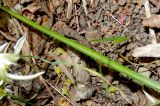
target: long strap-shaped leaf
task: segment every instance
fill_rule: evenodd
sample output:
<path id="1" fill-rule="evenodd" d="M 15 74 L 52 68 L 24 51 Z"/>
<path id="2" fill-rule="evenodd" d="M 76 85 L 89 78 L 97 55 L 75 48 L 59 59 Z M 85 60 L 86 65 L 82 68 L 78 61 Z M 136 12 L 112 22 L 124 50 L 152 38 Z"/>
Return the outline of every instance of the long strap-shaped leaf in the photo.
<path id="1" fill-rule="evenodd" d="M 32 21 L 12 10 L 5 8 L 7 7 L 0 6 L 0 10 L 2 10 L 7 13 L 11 15 L 30 26 L 38 30 L 46 35 L 47 35 L 52 38 L 55 38 L 60 41 L 77 50 L 96 60 L 100 61 L 101 63 L 105 64 L 110 68 L 125 75 L 134 80 L 139 84 L 143 86 L 145 86 L 153 89 L 157 91 L 158 92 L 160 92 L 160 83 L 157 82 L 147 78 L 144 76 L 126 67 L 103 55 L 97 52 L 96 51 L 89 48 L 71 39 L 69 39 L 58 33 L 50 30 Z"/>

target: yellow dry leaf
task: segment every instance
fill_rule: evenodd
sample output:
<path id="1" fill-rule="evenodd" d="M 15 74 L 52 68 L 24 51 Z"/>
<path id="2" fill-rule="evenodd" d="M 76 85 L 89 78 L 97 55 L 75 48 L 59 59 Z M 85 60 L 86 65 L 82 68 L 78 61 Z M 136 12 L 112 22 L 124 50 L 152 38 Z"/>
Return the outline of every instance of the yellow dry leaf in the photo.
<path id="1" fill-rule="evenodd" d="M 58 66 L 54 66 L 54 69 L 56 73 L 58 76 L 59 77 L 60 76 L 62 72 L 60 67 Z"/>
<path id="2" fill-rule="evenodd" d="M 64 98 L 62 98 L 64 97 L 60 98 L 58 102 L 58 106 L 69 106 L 69 102 Z"/>
<path id="3" fill-rule="evenodd" d="M 66 86 L 65 85 L 62 89 L 62 94 L 66 96 L 68 96 L 68 87 Z"/>
<path id="4" fill-rule="evenodd" d="M 56 50 L 58 53 L 58 55 L 63 54 L 65 51 L 61 48 L 57 48 Z"/>

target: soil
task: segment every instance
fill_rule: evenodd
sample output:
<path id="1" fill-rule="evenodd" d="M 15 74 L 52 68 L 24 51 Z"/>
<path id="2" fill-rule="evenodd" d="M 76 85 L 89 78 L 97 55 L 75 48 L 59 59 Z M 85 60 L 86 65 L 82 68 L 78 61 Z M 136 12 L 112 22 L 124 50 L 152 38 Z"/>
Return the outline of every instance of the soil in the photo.
<path id="1" fill-rule="evenodd" d="M 11 81 L 6 83 L 2 88 L 10 90 L 12 96 L 6 96 L 2 98 L 0 102 L 2 106 L 28 106 L 32 105 L 43 106 L 114 106 L 147 106 L 152 102 L 144 92 L 145 91 L 154 98 L 158 99 L 158 94 L 151 89 L 141 87 L 134 80 L 130 79 L 126 76 L 107 68 L 107 66 L 101 64 L 60 42 L 54 39 L 48 37 L 31 27 L 30 27 L 18 20 L 1 12 L 0 27 L 0 43 L 1 45 L 7 42 L 11 42 L 6 51 L 9 53 L 13 53 L 14 46 L 20 37 L 25 34 L 27 38 L 27 40 L 22 49 L 22 55 L 31 56 L 37 56 L 40 58 L 24 57 L 19 60 L 16 66 L 11 67 L 11 73 L 23 75 L 32 74 L 41 71 L 45 71 L 45 73 L 42 77 L 27 81 Z M 134 57 L 132 54 L 135 48 L 144 46 L 152 43 L 148 27 L 144 27 L 142 23 L 146 16 L 144 4 L 144 0 L 2 0 L 3 5 L 11 8 L 30 19 L 52 30 L 60 33 L 67 37 L 95 50 L 100 53 L 107 56 L 112 59 L 154 80 L 160 81 L 160 65 L 159 58 L 155 58 L 143 57 L 144 58 Z M 47 60 L 51 62 L 60 61 L 64 61 L 73 64 L 81 65 L 98 72 L 102 73 L 108 82 L 109 86 L 95 75 L 70 65 L 60 64 L 51 64 L 42 60 Z M 113 37 L 118 36 L 128 37 L 128 40 L 114 44 L 111 42 L 105 42 L 91 43 L 92 40 Z M 159 14 L 160 3 L 159 0 L 149 0 L 151 12 L 153 14 Z M 154 28 L 157 38 L 158 43 L 160 36 L 158 28 Z M 121 89 L 119 91 L 115 88 Z"/>

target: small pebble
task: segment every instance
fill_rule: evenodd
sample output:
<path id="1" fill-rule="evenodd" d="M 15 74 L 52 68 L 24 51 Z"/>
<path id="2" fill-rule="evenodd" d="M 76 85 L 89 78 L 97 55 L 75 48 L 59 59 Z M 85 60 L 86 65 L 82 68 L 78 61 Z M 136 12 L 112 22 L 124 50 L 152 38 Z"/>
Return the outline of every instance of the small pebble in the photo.
<path id="1" fill-rule="evenodd" d="M 119 0 L 118 3 L 118 4 L 122 6 L 126 4 L 126 0 Z"/>
<path id="2" fill-rule="evenodd" d="M 119 6 L 117 5 L 115 5 L 111 7 L 111 13 L 113 13 L 119 9 Z"/>

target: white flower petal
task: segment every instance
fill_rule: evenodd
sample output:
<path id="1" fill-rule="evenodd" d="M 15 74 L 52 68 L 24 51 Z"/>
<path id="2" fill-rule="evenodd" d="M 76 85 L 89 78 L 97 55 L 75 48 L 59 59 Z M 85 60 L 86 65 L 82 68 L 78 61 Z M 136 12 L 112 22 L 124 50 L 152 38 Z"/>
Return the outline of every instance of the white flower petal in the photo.
<path id="1" fill-rule="evenodd" d="M 3 80 L 0 80 L 0 85 L 1 87 L 4 82 Z"/>
<path id="2" fill-rule="evenodd" d="M 7 65 L 8 66 L 12 64 L 16 64 L 15 63 L 19 58 L 19 56 L 14 54 L 6 53 L 0 53 L 0 69 L 6 66 Z"/>
<path id="3" fill-rule="evenodd" d="M 5 69 L 6 68 L 1 68 L 0 71 L 0 80 L 6 81 L 7 80 L 6 73 L 7 73 Z"/>
<path id="4" fill-rule="evenodd" d="M 148 101 L 148 102 L 153 104 L 157 102 L 158 100 L 154 97 L 152 96 L 144 90 L 142 90 L 146 96 Z"/>
<path id="5" fill-rule="evenodd" d="M 45 73 L 46 72 L 41 72 L 31 75 L 22 76 L 8 73 L 6 73 L 6 76 L 11 79 L 16 80 L 31 80 L 36 78 Z"/>
<path id="6" fill-rule="evenodd" d="M 8 70 L 9 65 L 14 64 L 16 64 L 14 63 L 18 60 L 19 56 L 14 54 L 4 53 L 0 53 L 0 80 L 7 80 L 6 74 L 7 72 L 7 68 Z"/>
<path id="7" fill-rule="evenodd" d="M 26 36 L 25 35 L 23 36 L 19 39 L 14 47 L 14 54 L 19 54 L 21 50 L 26 39 Z"/>
<path id="8" fill-rule="evenodd" d="M 0 52 L 2 52 L 8 44 L 9 43 L 4 43 L 4 44 L 0 46 Z"/>

